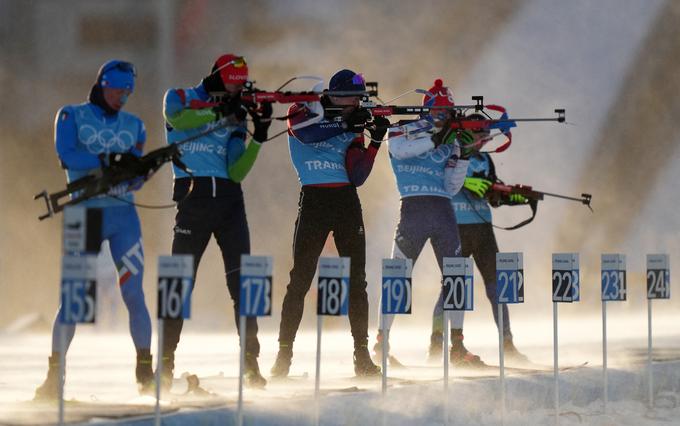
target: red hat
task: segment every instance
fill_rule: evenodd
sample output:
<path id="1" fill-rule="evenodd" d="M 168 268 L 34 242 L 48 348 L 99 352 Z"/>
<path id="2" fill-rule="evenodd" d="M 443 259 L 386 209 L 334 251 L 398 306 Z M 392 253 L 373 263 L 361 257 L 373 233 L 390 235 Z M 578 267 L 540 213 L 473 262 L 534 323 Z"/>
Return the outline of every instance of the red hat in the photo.
<path id="1" fill-rule="evenodd" d="M 214 64 L 212 70 L 212 74 L 219 72 L 219 74 L 223 84 L 242 84 L 246 82 L 248 78 L 248 68 L 244 58 L 242 57 L 231 54 L 224 54 L 217 59 Z"/>
<path id="2" fill-rule="evenodd" d="M 443 85 L 443 81 L 440 79 L 436 79 L 433 87 L 429 89 L 429 94 L 425 94 L 423 101 L 423 106 L 454 106 L 454 102 L 452 93 L 449 88 Z"/>

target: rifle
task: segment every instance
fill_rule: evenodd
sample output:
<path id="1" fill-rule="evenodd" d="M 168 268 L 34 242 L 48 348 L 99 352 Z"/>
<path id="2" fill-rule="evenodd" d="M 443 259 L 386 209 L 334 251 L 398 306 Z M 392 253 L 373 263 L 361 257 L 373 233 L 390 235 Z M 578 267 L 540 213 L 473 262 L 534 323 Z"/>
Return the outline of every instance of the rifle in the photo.
<path id="1" fill-rule="evenodd" d="M 519 184 L 511 185 L 507 185 L 500 181 L 493 183 L 486 193 L 485 197 L 492 206 L 511 205 L 509 201 L 510 195 L 517 194 L 524 196 L 528 199 L 527 203 L 530 207 L 532 211 L 532 216 L 513 226 L 507 227 L 493 226 L 505 230 L 512 230 L 517 229 L 533 221 L 537 213 L 538 201 L 542 201 L 545 196 L 554 197 L 573 201 L 577 201 L 587 206 L 593 212 L 591 205 L 592 194 L 582 193 L 580 198 L 547 192 L 534 190 L 531 186 Z"/>
<path id="2" fill-rule="evenodd" d="M 154 150 L 134 161 L 123 164 L 114 164 L 102 167 L 93 174 L 89 174 L 67 184 L 66 189 L 53 193 L 49 193 L 45 190 L 35 195 L 34 200 L 41 199 L 45 200 L 47 210 L 46 214 L 39 216 L 39 220 L 44 220 L 62 211 L 66 206 L 73 205 L 97 196 L 106 194 L 117 185 L 139 178 L 147 181 L 166 163 L 171 161 L 179 168 L 192 176 L 190 171 L 180 159 L 181 155 L 179 147 L 184 144 L 231 125 L 227 119 L 222 119 L 212 127 L 202 132 L 162 148 Z M 73 196 L 69 201 L 61 202 L 62 198 Z"/>
<path id="3" fill-rule="evenodd" d="M 580 198 L 553 193 L 534 190 L 531 186 L 519 184 L 511 185 L 507 185 L 501 182 L 497 182 L 492 184 L 492 185 L 487 192 L 487 197 L 491 203 L 493 201 L 498 201 L 498 205 L 502 204 L 502 195 L 509 196 L 513 194 L 518 194 L 523 196 L 530 200 L 541 201 L 547 196 L 564 199 L 572 201 L 577 201 L 587 206 L 593 212 L 590 202 L 591 204 L 592 194 L 582 193 Z"/>

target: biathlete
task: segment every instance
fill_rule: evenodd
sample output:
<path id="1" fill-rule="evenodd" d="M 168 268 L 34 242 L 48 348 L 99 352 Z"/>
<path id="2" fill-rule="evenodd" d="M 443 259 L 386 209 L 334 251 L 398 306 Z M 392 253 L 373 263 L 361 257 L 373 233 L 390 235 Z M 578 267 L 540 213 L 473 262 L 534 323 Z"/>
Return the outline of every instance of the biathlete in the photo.
<path id="1" fill-rule="evenodd" d="M 58 111 L 55 121 L 55 147 L 62 166 L 65 170 L 68 183 L 90 174 L 97 174 L 100 168 L 118 162 L 133 161 L 142 154 L 146 139 L 146 131 L 143 121 L 135 115 L 121 111 L 134 90 L 136 73 L 134 66 L 127 61 L 111 60 L 102 65 L 86 102 L 81 104 L 64 106 Z M 144 298 L 142 283 L 144 260 L 140 223 L 133 201 L 132 191 L 139 189 L 143 183 L 143 179 L 138 179 L 130 183 L 124 183 L 112 189 L 108 194 L 83 201 L 80 205 L 88 209 L 97 209 L 101 214 L 102 229 L 101 238 L 109 242 L 111 254 L 117 269 L 120 291 L 128 311 L 130 331 L 137 354 L 135 374 L 140 393 L 150 393 L 153 389 L 153 374 L 150 350 L 151 322 Z M 57 399 L 59 386 L 60 330 L 64 331 L 64 354 L 68 349 L 75 333 L 75 324 L 60 324 L 59 319 L 65 312 L 62 304 L 54 322 L 52 336 L 52 348 L 47 376 L 43 384 L 36 389 L 35 400 Z"/>

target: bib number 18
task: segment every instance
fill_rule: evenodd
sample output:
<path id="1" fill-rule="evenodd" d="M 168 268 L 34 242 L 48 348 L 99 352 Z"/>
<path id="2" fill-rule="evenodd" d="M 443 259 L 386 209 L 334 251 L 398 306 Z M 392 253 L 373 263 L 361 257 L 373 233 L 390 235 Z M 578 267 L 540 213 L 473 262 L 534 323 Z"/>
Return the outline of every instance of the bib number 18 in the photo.
<path id="1" fill-rule="evenodd" d="M 320 258 L 319 263 L 318 293 L 317 306 L 317 315 L 343 316 L 348 314 L 349 282 L 349 266 L 350 258 Z"/>

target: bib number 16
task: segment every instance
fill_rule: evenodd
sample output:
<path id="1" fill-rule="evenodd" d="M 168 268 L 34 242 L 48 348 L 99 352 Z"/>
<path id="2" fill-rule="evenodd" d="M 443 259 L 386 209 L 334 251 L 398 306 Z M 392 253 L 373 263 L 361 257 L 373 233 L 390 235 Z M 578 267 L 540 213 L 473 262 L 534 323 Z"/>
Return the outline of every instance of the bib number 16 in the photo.
<path id="1" fill-rule="evenodd" d="M 188 319 L 191 315 L 191 295 L 193 284 L 193 255 L 175 255 L 173 256 L 159 256 L 158 271 L 158 302 L 157 313 L 158 319 Z"/>

